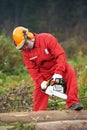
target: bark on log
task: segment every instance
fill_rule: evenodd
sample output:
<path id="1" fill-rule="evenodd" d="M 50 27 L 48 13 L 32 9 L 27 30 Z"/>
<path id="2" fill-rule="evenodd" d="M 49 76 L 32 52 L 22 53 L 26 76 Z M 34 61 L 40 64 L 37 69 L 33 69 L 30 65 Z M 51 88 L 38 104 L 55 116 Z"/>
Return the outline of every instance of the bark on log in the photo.
<path id="1" fill-rule="evenodd" d="M 32 112 L 34 111 L 30 112 L 24 112 L 8 113 L 0 113 L 0 122 L 5 122 L 9 123 L 20 122 L 26 123 L 33 122 L 45 122 L 56 121 L 71 120 L 87 120 L 87 110 L 78 111 L 70 110 L 64 110 L 60 111 L 56 110 L 57 111 L 44 111 Z"/>
<path id="2" fill-rule="evenodd" d="M 68 120 L 64 121 L 61 121 L 49 122 L 37 123 L 35 127 L 35 130 L 87 130 L 87 120 Z"/>

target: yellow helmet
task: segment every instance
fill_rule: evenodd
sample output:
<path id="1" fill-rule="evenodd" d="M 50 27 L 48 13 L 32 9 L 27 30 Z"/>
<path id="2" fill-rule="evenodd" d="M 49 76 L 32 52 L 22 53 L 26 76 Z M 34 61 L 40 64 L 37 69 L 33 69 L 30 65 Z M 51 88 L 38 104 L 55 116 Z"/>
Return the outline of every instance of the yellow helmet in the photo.
<path id="1" fill-rule="evenodd" d="M 34 39 L 34 35 L 30 32 L 29 31 L 27 28 L 20 26 L 18 27 L 16 27 L 13 31 L 13 39 L 16 46 L 16 49 L 21 49 L 25 43 L 27 37 L 28 38 L 31 40 Z"/>

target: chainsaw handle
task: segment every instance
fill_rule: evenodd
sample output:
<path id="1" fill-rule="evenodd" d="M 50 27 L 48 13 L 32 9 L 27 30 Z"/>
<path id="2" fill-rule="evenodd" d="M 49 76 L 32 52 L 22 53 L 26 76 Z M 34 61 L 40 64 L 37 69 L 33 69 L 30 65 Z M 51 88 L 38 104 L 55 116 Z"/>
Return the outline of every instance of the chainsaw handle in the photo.
<path id="1" fill-rule="evenodd" d="M 57 78 L 54 80 L 52 79 L 48 80 L 47 85 L 47 86 L 51 85 L 52 86 L 56 84 L 61 85 L 65 85 L 65 80 L 62 78 Z"/>
<path id="2" fill-rule="evenodd" d="M 62 85 L 62 86 L 64 89 L 64 94 L 66 90 L 66 84 L 64 79 L 62 78 L 57 78 L 54 80 L 52 79 L 48 80 L 47 84 L 47 88 L 49 86 L 58 85 Z"/>

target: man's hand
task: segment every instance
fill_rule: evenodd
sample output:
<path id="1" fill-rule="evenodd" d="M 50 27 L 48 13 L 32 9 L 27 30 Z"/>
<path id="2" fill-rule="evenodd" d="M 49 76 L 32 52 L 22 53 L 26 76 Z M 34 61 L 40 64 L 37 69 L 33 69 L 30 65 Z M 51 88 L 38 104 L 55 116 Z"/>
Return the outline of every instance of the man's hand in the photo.
<path id="1" fill-rule="evenodd" d="M 44 90 L 47 88 L 47 81 L 43 81 L 41 84 L 41 89 Z"/>
<path id="2" fill-rule="evenodd" d="M 54 74 L 52 77 L 52 79 L 54 82 L 54 84 L 61 85 L 63 85 L 61 86 L 65 89 L 63 89 L 65 94 L 66 89 L 66 83 L 62 76 L 63 75 L 58 74 Z M 51 80 L 50 84 L 52 82 Z"/>
<path id="3" fill-rule="evenodd" d="M 58 74 L 54 74 L 52 77 L 53 80 L 55 81 L 56 78 L 62 78 L 62 75 Z"/>

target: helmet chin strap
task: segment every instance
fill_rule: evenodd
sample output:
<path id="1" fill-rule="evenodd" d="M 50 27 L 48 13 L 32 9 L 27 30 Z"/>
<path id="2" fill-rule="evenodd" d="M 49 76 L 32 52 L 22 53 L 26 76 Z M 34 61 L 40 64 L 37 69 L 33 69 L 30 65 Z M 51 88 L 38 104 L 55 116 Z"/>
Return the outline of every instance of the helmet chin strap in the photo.
<path id="1" fill-rule="evenodd" d="M 23 30 L 24 38 L 26 42 L 27 39 L 26 30 Z"/>

